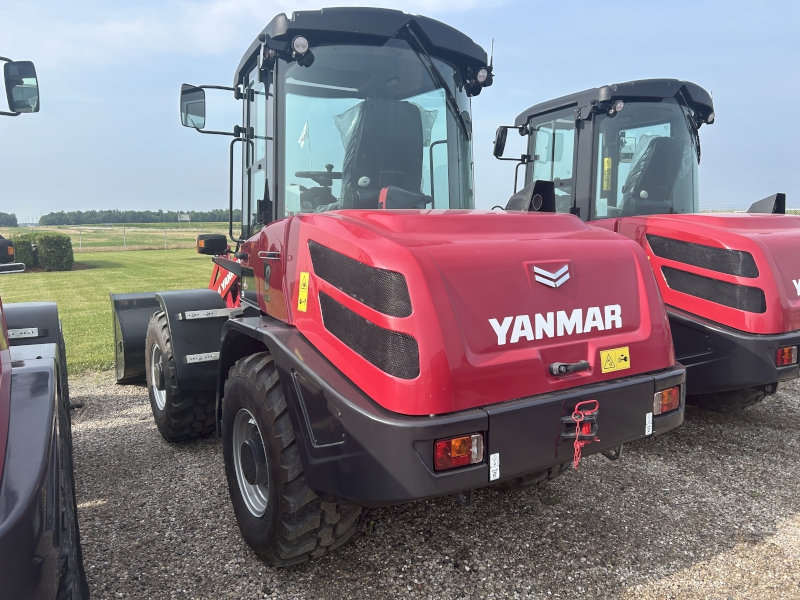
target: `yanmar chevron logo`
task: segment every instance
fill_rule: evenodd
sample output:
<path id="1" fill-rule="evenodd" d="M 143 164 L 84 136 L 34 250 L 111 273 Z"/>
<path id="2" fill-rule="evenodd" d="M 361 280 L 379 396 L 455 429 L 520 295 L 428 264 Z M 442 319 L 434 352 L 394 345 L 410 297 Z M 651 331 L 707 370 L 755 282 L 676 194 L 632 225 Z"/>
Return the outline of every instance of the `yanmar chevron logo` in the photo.
<path id="1" fill-rule="evenodd" d="M 570 279 L 569 267 L 568 263 L 553 273 L 539 267 L 533 266 L 534 275 L 536 281 L 552 288 L 557 288 Z"/>

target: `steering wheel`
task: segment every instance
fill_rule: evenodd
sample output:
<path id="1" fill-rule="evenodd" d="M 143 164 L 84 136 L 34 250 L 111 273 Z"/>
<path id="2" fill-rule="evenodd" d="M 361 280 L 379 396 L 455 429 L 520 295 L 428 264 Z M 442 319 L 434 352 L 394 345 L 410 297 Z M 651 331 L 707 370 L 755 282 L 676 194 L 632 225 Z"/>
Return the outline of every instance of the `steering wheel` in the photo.
<path id="1" fill-rule="evenodd" d="M 342 173 L 333 171 L 333 164 L 325 164 L 326 171 L 299 171 L 295 173 L 295 177 L 307 178 L 311 179 L 318 184 L 322 186 L 330 187 L 335 179 L 338 180 L 342 179 Z"/>

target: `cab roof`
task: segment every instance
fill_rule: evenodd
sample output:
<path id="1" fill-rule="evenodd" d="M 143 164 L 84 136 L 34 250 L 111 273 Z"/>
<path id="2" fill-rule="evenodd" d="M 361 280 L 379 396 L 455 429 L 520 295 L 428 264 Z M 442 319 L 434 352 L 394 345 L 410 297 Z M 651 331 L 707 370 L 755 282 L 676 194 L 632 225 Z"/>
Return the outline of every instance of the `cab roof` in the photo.
<path id="1" fill-rule="evenodd" d="M 704 120 L 713 110 L 713 102 L 709 93 L 698 85 L 688 81 L 673 79 L 647 79 L 614 84 L 589 89 L 534 105 L 518 115 L 515 121 L 515 126 L 525 125 L 532 117 L 573 106 L 577 108 L 591 105 L 594 102 L 607 102 L 619 100 L 666 98 L 673 98 L 682 92 L 686 99 Z"/>
<path id="2" fill-rule="evenodd" d="M 459 30 L 433 19 L 418 15 L 411 15 L 398 10 L 360 7 L 335 7 L 308 11 L 295 11 L 289 19 L 284 12 L 275 16 L 252 43 L 241 60 L 234 76 L 234 86 L 238 84 L 244 70 L 262 43 L 270 40 L 289 43 L 296 35 L 301 34 L 308 38 L 312 47 L 321 43 L 381 43 L 390 38 L 408 23 L 416 24 L 416 32 L 431 53 L 457 62 L 485 66 L 487 62 L 487 55 L 484 49 Z"/>

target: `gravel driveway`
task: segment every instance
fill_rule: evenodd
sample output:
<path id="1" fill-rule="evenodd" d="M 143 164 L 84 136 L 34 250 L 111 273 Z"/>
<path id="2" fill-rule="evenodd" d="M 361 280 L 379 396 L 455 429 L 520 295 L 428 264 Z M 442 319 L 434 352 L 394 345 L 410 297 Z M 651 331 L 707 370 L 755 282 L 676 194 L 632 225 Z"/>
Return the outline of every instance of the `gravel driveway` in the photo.
<path id="1" fill-rule="evenodd" d="M 73 413 L 76 479 L 85 566 L 94 598 L 487 598 L 800 598 L 800 482 L 798 428 L 800 421 L 800 384 L 791 383 L 756 407 L 727 416 L 688 408 L 685 426 L 673 433 L 628 445 L 618 463 L 596 456 L 584 460 L 580 469 L 542 487 L 522 492 L 477 491 L 474 505 L 461 509 L 451 497 L 394 507 L 364 510 L 355 538 L 336 553 L 300 566 L 276 571 L 260 562 L 240 537 L 226 489 L 220 443 L 212 438 L 181 444 L 166 444 L 156 430 L 144 387 L 116 386 L 109 371 L 71 380 L 72 398 L 87 404 Z"/>

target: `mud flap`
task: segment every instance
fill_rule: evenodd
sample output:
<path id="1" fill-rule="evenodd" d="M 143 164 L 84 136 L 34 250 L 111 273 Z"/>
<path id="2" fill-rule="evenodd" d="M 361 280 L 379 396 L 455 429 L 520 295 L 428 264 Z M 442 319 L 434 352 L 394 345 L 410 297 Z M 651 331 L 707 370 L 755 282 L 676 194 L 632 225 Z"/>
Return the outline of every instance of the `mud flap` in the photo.
<path id="1" fill-rule="evenodd" d="M 3 308 L 9 335 L 9 342 L 11 346 L 16 346 L 38 344 L 54 344 L 58 345 L 60 328 L 57 304 L 53 302 L 6 303 Z"/>
<path id="2" fill-rule="evenodd" d="M 178 388 L 185 390 L 212 390 L 217 388 L 217 374 L 221 344 L 222 328 L 232 312 L 240 309 L 227 309 L 224 301 L 215 290 L 199 289 L 155 293 L 155 296 L 167 318 L 175 363 Z"/>
<path id="3" fill-rule="evenodd" d="M 161 308 L 154 292 L 142 293 L 110 294 L 113 314 L 116 383 L 127 383 L 145 379 L 145 340 L 148 323 L 152 315 Z"/>

